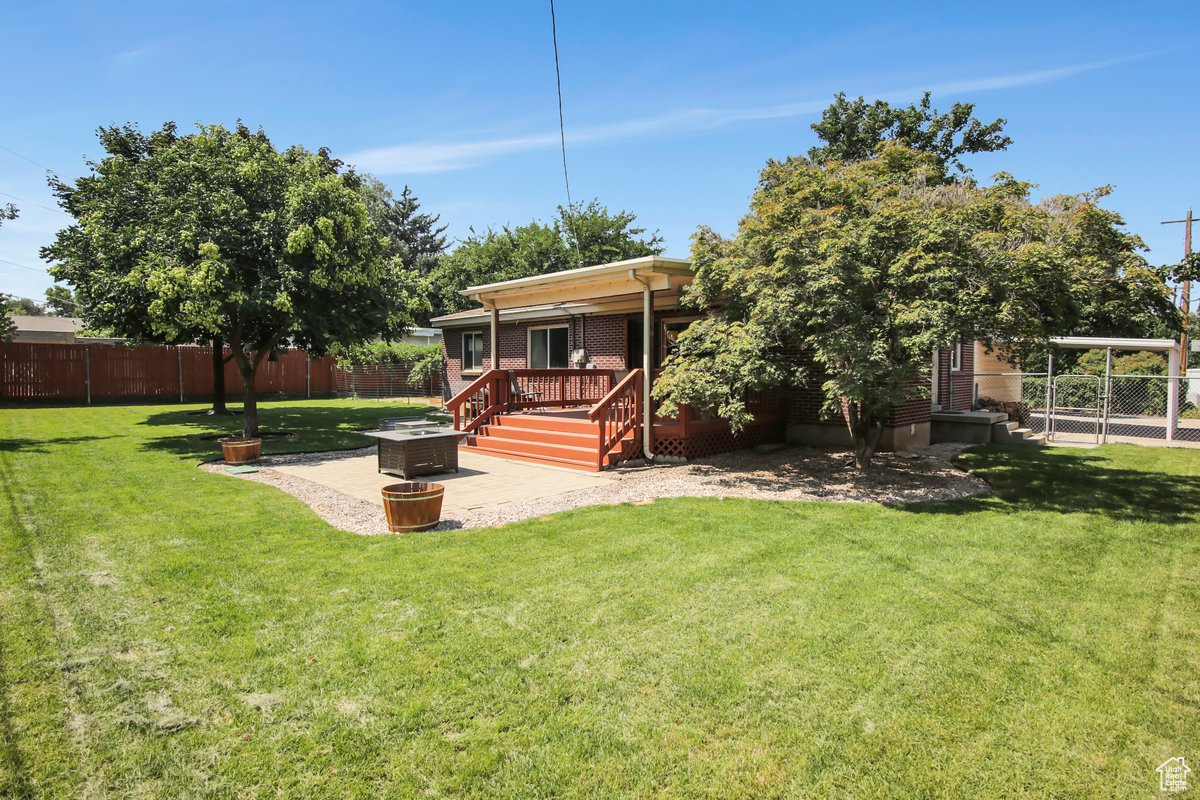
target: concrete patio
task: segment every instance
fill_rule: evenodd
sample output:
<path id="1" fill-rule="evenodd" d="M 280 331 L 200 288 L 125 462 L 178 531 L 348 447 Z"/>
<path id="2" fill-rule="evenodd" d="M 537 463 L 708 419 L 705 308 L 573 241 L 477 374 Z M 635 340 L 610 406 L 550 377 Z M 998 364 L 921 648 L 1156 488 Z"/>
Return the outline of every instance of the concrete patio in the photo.
<path id="1" fill-rule="evenodd" d="M 576 490 L 611 485 L 614 479 L 602 473 L 588 473 L 575 470 L 481 455 L 460 449 L 459 471 L 418 477 L 413 480 L 441 483 L 446 487 L 443 503 L 443 518 L 452 518 L 510 504 L 522 505 Z M 351 497 L 382 507 L 381 487 L 392 483 L 403 482 L 403 478 L 377 472 L 377 454 L 371 452 L 360 456 L 331 458 L 323 461 L 275 465 L 271 468 L 283 474 L 303 479 Z"/>

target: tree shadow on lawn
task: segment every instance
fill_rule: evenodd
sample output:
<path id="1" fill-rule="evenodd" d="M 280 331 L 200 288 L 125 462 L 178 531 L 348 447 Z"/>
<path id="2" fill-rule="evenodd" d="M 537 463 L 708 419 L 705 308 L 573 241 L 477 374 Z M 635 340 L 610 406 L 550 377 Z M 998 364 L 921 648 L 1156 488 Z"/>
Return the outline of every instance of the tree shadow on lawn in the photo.
<path id="1" fill-rule="evenodd" d="M 114 438 L 113 436 L 99 436 L 85 435 L 83 436 L 39 439 L 24 437 L 12 437 L 0 440 L 0 452 L 18 452 L 49 453 L 51 448 L 66 446 Z"/>
<path id="2" fill-rule="evenodd" d="M 1173 524 L 1193 523 L 1200 517 L 1200 477 L 1167 473 L 1150 466 L 1145 470 L 1118 466 L 1122 462 L 1109 456 L 1102 450 L 1070 450 L 1058 448 L 982 446 L 965 451 L 956 459 L 956 463 L 989 483 L 995 494 L 960 500 L 897 505 L 896 509 L 913 513 L 962 514 L 988 510 L 1040 511 L 1095 514 L 1118 520 Z"/>
<path id="3" fill-rule="evenodd" d="M 272 453 L 311 452 L 365 447 L 374 441 L 357 435 L 356 431 L 377 429 L 381 419 L 408 413 L 422 415 L 437 410 L 425 405 L 386 405 L 358 407 L 312 404 L 264 403 L 259 406 L 260 427 L 264 434 L 263 451 Z M 220 451 L 215 437 L 239 433 L 242 428 L 242 416 L 207 416 L 190 414 L 188 410 L 179 409 L 152 414 L 137 424 L 155 427 L 167 426 L 188 431 L 149 439 L 141 447 L 146 450 L 163 451 L 187 457 L 212 457 Z"/>

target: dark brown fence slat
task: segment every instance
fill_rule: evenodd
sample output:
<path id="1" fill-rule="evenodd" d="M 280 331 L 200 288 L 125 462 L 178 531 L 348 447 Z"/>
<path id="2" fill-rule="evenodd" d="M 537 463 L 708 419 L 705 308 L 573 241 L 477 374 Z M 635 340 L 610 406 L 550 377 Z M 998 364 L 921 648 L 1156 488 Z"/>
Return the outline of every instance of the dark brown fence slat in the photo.
<path id="1" fill-rule="evenodd" d="M 121 345 L 0 342 L 0 400 L 80 400 L 147 399 L 196 401 L 212 398 L 211 349 L 203 347 L 126 347 Z M 263 363 L 256 377 L 256 390 L 263 395 L 284 394 L 295 396 L 319 396 L 333 393 L 333 358 L 311 358 L 303 351 L 291 350 Z M 242 395 L 242 380 L 232 360 L 225 365 L 226 397 L 233 401 Z"/>

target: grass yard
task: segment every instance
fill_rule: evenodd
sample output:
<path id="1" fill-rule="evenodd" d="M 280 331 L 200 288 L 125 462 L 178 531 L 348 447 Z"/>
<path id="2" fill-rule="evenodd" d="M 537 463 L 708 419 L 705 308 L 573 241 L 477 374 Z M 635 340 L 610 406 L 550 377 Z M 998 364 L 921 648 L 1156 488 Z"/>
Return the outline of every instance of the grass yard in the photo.
<path id="1" fill-rule="evenodd" d="M 238 423 L 188 415 L 176 407 L 0 408 L 0 796 L 13 797 L 775 797 L 1157 796 L 1156 765 L 1175 755 L 1200 763 L 1200 452 L 1119 446 L 1095 450 L 981 449 L 962 458 L 999 489 L 989 498 L 907 507 L 695 499 L 587 509 L 499 529 L 367 538 L 333 530 L 295 499 L 266 486 L 196 470 L 218 445 L 198 437 Z M 374 402 L 312 401 L 263 405 L 263 427 L 297 434 L 266 442 L 269 451 L 358 446 L 351 431 L 397 410 Z"/>

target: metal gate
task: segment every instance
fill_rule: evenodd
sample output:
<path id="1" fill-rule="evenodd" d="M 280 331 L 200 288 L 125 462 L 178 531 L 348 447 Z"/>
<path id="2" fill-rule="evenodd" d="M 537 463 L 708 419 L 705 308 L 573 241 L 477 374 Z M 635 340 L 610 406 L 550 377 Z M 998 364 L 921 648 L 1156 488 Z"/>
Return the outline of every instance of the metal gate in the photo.
<path id="1" fill-rule="evenodd" d="M 1048 406 L 1047 441 L 1077 441 L 1091 438 L 1098 445 L 1101 441 L 1106 394 L 1103 390 L 1103 381 L 1099 376 L 1080 374 L 1063 374 L 1052 378 L 1050 400 Z"/>
<path id="2" fill-rule="evenodd" d="M 1046 373 L 975 373 L 975 407 L 1005 413 L 1035 434 L 1046 433 L 1048 439 L 1056 442 L 1152 444 L 1161 443 L 1170 446 L 1200 447 L 1200 378 L 1189 379 L 1162 375 L 1107 374 L 1103 377 L 1084 374 L 1062 374 L 1048 380 Z"/>

